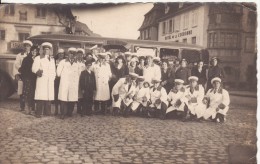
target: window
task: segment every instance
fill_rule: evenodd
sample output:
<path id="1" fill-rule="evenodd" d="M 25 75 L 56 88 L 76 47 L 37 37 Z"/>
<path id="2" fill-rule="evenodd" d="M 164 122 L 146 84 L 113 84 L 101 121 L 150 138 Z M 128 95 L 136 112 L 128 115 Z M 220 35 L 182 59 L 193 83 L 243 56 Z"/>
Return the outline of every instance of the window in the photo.
<path id="1" fill-rule="evenodd" d="M 180 18 L 182 17 L 179 16 L 175 18 L 174 29 L 177 33 L 180 29 Z"/>
<path id="2" fill-rule="evenodd" d="M 192 27 L 196 27 L 198 23 L 198 11 L 196 10 L 192 12 Z"/>
<path id="3" fill-rule="evenodd" d="M 184 4 L 183 2 L 181 3 L 179 3 L 179 8 L 182 8 Z"/>
<path id="4" fill-rule="evenodd" d="M 183 38 L 183 43 L 187 43 L 187 38 L 185 38 L 184 40 Z"/>
<path id="5" fill-rule="evenodd" d="M 46 16 L 46 8 L 42 7 L 37 7 L 36 17 L 45 18 Z"/>
<path id="6" fill-rule="evenodd" d="M 221 23 L 221 14 L 217 14 L 216 17 L 216 23 Z"/>
<path id="7" fill-rule="evenodd" d="M 6 5 L 5 8 L 5 15 L 12 15 L 13 16 L 15 12 L 14 5 L 15 4 L 8 4 L 10 5 Z"/>
<path id="8" fill-rule="evenodd" d="M 166 22 L 163 22 L 162 26 L 162 30 L 164 31 L 162 31 L 164 35 L 166 32 Z"/>
<path id="9" fill-rule="evenodd" d="M 217 33 L 213 32 L 214 33 L 209 33 L 209 47 L 212 48 L 217 46 Z"/>
<path id="10" fill-rule="evenodd" d="M 19 41 L 23 41 L 27 39 L 30 35 L 29 33 L 20 33 L 18 34 L 19 38 Z"/>
<path id="11" fill-rule="evenodd" d="M 189 17 L 188 13 L 184 15 L 183 25 L 183 29 L 188 29 Z"/>
<path id="12" fill-rule="evenodd" d="M 224 32 L 220 32 L 218 37 L 218 33 L 214 32 L 213 33 L 209 33 L 209 47 L 220 48 L 239 48 L 239 37 L 238 33 Z"/>
<path id="13" fill-rule="evenodd" d="M 27 12 L 28 11 L 24 12 L 19 11 L 19 17 L 20 21 L 27 21 Z"/>
<path id="14" fill-rule="evenodd" d="M 172 22 L 174 21 L 170 20 L 169 23 L 169 33 L 172 33 Z"/>
<path id="15" fill-rule="evenodd" d="M 5 40 L 5 30 L 0 30 L 0 40 Z"/>
<path id="16" fill-rule="evenodd" d="M 192 37 L 192 44 L 196 44 L 196 37 Z"/>

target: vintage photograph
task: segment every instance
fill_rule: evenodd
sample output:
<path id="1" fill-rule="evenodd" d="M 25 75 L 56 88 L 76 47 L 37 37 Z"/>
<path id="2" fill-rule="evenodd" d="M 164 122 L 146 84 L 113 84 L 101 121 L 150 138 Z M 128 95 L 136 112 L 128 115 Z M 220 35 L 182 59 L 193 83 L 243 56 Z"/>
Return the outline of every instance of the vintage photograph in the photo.
<path id="1" fill-rule="evenodd" d="M 122 3 L 64 4 L 48 3 L 4 3 L 0 4 L 0 164 L 122 164 L 160 164 L 257 164 L 257 158 L 257 75 L 257 4 L 253 2 L 176 2 Z"/>

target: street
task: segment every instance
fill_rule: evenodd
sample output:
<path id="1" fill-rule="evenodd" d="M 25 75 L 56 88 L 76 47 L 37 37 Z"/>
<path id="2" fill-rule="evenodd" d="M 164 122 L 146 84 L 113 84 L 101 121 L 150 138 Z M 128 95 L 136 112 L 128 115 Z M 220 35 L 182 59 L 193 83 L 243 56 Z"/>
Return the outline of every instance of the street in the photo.
<path id="1" fill-rule="evenodd" d="M 227 117 L 227 121 L 223 124 L 217 124 L 209 121 L 200 123 L 196 122 L 182 122 L 178 120 L 162 120 L 150 118 L 149 119 L 133 117 L 126 118 L 122 117 L 106 116 L 96 115 L 89 117 L 84 117 L 74 114 L 72 118 L 68 118 L 64 120 L 59 119 L 53 116 L 38 119 L 33 116 L 23 114 L 19 110 L 19 102 L 17 98 L 12 98 L 0 103 L 0 164 L 17 163 L 111 163 L 188 163 L 230 163 L 229 148 L 232 145 L 246 145 L 255 146 L 256 142 L 256 109 L 257 99 L 247 97 L 231 96 L 231 106 Z"/>

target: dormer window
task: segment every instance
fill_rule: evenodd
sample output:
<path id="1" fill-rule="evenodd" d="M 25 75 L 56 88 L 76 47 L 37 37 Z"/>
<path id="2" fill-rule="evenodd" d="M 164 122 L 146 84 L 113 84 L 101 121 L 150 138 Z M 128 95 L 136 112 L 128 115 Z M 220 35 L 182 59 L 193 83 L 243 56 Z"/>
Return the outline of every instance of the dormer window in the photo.
<path id="1" fill-rule="evenodd" d="M 179 8 L 182 8 L 184 4 L 185 3 L 179 3 Z"/>
<path id="2" fill-rule="evenodd" d="M 167 14 L 169 12 L 170 8 L 168 4 L 166 4 L 165 7 L 165 14 Z"/>

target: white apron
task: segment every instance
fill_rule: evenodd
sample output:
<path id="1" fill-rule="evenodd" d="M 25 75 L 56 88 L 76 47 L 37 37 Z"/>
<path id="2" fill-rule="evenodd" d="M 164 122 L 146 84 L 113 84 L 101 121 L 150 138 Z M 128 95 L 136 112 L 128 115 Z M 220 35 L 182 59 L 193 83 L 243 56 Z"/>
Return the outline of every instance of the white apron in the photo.
<path id="1" fill-rule="evenodd" d="M 148 86 L 147 88 L 141 87 L 143 88 L 139 88 L 135 96 L 136 96 L 136 100 L 134 101 L 133 102 L 131 106 L 131 109 L 134 111 L 138 108 L 140 104 L 141 104 L 146 107 L 148 104 L 148 102 L 150 98 L 150 89 Z M 144 99 L 142 98 L 146 97 L 147 101 L 143 101 Z"/>
<path id="2" fill-rule="evenodd" d="M 184 88 L 182 88 L 181 91 L 177 91 L 176 93 L 171 90 L 168 95 L 168 100 L 172 106 L 169 107 L 166 111 L 166 113 L 168 113 L 175 110 L 180 111 L 184 111 L 184 109 L 186 98 L 185 99 L 186 93 L 186 89 Z M 177 107 L 176 103 L 179 99 L 181 102 L 182 103 L 178 106 Z"/>
<path id="3" fill-rule="evenodd" d="M 153 86 L 150 90 L 150 95 L 151 103 L 150 107 L 156 107 L 157 109 L 161 109 L 161 103 L 159 104 L 155 104 L 156 100 L 159 99 L 167 105 L 168 105 L 167 97 L 167 93 L 165 89 L 162 86 L 160 90 L 156 89 L 154 91 L 154 87 Z"/>

